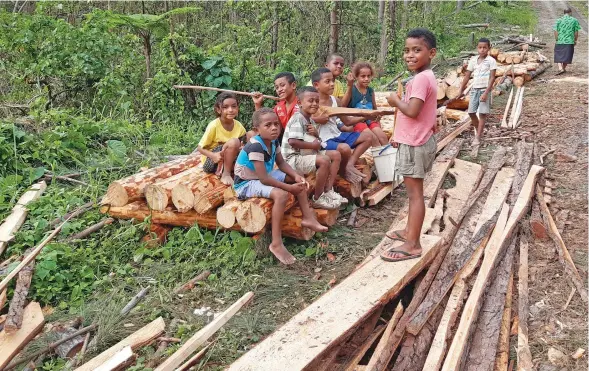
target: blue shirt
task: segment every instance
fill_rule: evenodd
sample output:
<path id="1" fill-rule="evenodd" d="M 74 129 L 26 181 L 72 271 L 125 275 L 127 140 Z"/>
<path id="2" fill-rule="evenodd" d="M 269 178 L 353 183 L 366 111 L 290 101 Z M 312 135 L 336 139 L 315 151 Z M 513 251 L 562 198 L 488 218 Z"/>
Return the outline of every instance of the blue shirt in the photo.
<path id="1" fill-rule="evenodd" d="M 254 161 L 263 161 L 267 172 L 270 173 L 274 168 L 276 158 L 276 154 L 280 151 L 280 146 L 277 140 L 272 141 L 272 147 L 270 152 L 268 148 L 261 137 L 258 135 L 250 139 L 240 152 L 236 160 L 234 171 L 235 175 L 234 180 L 234 189 L 237 190 L 246 185 L 247 182 L 251 180 L 257 180 L 259 179 L 255 171 Z"/>

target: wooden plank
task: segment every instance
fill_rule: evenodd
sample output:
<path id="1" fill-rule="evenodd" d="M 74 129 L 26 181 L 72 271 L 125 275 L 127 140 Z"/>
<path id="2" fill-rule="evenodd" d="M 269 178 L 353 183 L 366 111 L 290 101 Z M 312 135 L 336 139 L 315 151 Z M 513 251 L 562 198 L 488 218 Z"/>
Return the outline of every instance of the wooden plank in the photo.
<path id="1" fill-rule="evenodd" d="M 24 348 L 42 329 L 44 324 L 44 317 L 39 303 L 35 302 L 30 302 L 24 310 L 24 315 L 23 326 L 17 331 L 11 334 L 6 333 L 4 330 L 0 332 L 0 369 L 3 369 L 10 361 L 14 357 L 18 354 L 20 350 Z"/>
<path id="2" fill-rule="evenodd" d="M 513 293 L 513 280 L 514 276 L 512 272 L 508 286 L 505 305 L 501 321 L 501 329 L 499 337 L 499 343 L 497 349 L 497 355 L 495 361 L 494 371 L 507 371 L 509 362 L 509 352 L 511 316 Z"/>
<path id="3" fill-rule="evenodd" d="M 95 371 L 111 371 L 120 370 L 129 365 L 135 360 L 136 356 L 133 352 L 131 346 L 127 346 L 122 349 L 116 353 L 104 363 L 95 369 Z"/>
<path id="4" fill-rule="evenodd" d="M 296 370 L 303 369 L 314 360 L 347 339 L 354 331 L 370 314 L 374 307 L 387 302 L 399 293 L 401 289 L 421 272 L 434 257 L 440 237 L 424 235 L 420 238 L 424 250 L 421 258 L 394 263 L 386 262 L 380 259 L 373 259 L 355 271 L 338 285 L 326 293 L 230 366 L 229 370 Z M 398 240 L 394 246 L 402 244 Z"/>
<path id="5" fill-rule="evenodd" d="M 498 266 L 486 292 L 484 299 L 473 335 L 469 343 L 469 350 L 464 369 L 466 371 L 490 370 L 494 368 L 501 327 L 501 322 L 502 316 L 498 315 L 503 313 L 506 301 L 506 295 L 510 278 L 512 274 L 512 269 L 516 246 L 516 240 L 514 237 L 503 259 L 498 262 Z"/>
<path id="6" fill-rule="evenodd" d="M 245 305 L 252 299 L 254 295 L 253 292 L 248 292 L 212 321 L 200 330 L 183 344 L 181 348 L 179 349 L 155 369 L 157 371 L 170 371 L 174 370 L 178 367 L 193 353 L 213 335 L 226 323 Z"/>
<path id="7" fill-rule="evenodd" d="M 471 326 L 476 319 L 481 302 L 481 298 L 487 286 L 491 272 L 501 254 L 507 247 L 519 221 L 527 212 L 537 177 L 544 169 L 542 167 L 534 165 L 528 174 L 511 213 L 501 237 L 497 241 L 492 237 L 485 253 L 484 259 L 471 292 L 467 301 L 455 336 L 449 349 L 447 357 L 442 368 L 443 371 L 451 371 L 459 369 L 466 344 L 470 335 Z"/>
<path id="8" fill-rule="evenodd" d="M 342 368 L 346 371 L 354 371 L 363 357 L 377 339 L 385 330 L 386 326 L 382 325 L 377 327 L 369 337 L 357 350 L 350 361 Z"/>
<path id="9" fill-rule="evenodd" d="M 446 200 L 446 210 L 443 217 L 446 225 L 449 225 L 452 221 L 457 219 L 462 207 L 472 191 L 477 184 L 477 181 L 482 174 L 482 166 L 474 163 L 456 159 L 453 166 L 449 171 L 455 180 L 455 186 L 445 190 Z"/>
<path id="10" fill-rule="evenodd" d="M 391 336 L 395 327 L 397 324 L 403 313 L 403 307 L 401 302 L 399 302 L 391 318 L 388 323 L 386 328 L 366 368 L 368 369 L 383 368 L 386 366 L 386 362 L 390 359 L 391 341 Z"/>
<path id="11" fill-rule="evenodd" d="M 437 151 L 439 151 L 443 148 L 449 143 L 457 137 L 463 132 L 469 129 L 471 125 L 471 121 L 470 117 L 466 116 L 463 120 L 459 121 L 459 126 L 453 131 L 437 143 Z"/>
<path id="12" fill-rule="evenodd" d="M 518 327 L 517 350 L 517 362 L 519 371 L 529 371 L 533 370 L 532 357 L 528 342 L 528 324 L 527 326 L 529 310 L 528 287 L 528 241 L 522 236 L 520 240 L 520 262 L 518 272 Z"/>
<path id="13" fill-rule="evenodd" d="M 583 284 L 583 279 L 580 275 L 559 232 L 546 203 L 543 195 L 540 186 L 537 186 L 536 193 L 536 198 L 538 201 L 544 222 L 547 227 L 547 232 L 554 242 L 558 253 L 559 260 L 563 266 L 565 271 L 570 278 L 585 304 L 589 303 L 586 290 Z"/>
<path id="14" fill-rule="evenodd" d="M 125 347 L 130 346 L 132 350 L 135 350 L 150 343 L 152 341 L 165 332 L 165 323 L 162 317 L 159 317 L 148 324 L 125 338 L 113 346 L 104 351 L 75 370 L 80 371 L 90 371 L 95 369 L 106 362 Z"/>
<path id="15" fill-rule="evenodd" d="M 459 272 L 465 265 L 478 247 L 482 245 L 483 239 L 492 228 L 495 221 L 499 216 L 498 212 L 508 195 L 513 179 L 515 171 L 511 168 L 503 168 L 496 176 L 479 216 L 474 209 L 466 216 L 465 220 L 457 233 L 447 254 L 439 269 L 426 297 L 412 317 L 407 327 L 407 331 L 415 335 L 419 332 L 433 312 L 446 295 L 459 276 Z M 488 223 L 483 233 L 479 233 L 484 223 Z M 474 221 L 477 225 L 473 228 Z M 477 203 L 482 203 L 480 199 Z"/>
<path id="16" fill-rule="evenodd" d="M 188 370 L 203 358 L 203 357 L 214 342 L 211 342 L 204 347 L 192 357 L 178 368 L 177 371 L 184 371 Z"/>
<path id="17" fill-rule="evenodd" d="M 40 197 L 47 187 L 45 181 L 42 181 L 31 186 L 18 200 L 11 213 L 0 226 L 0 256 L 8 245 L 8 242 L 14 238 L 14 234 L 18 231 L 23 224 L 28 213 L 26 206 Z"/>
<path id="18" fill-rule="evenodd" d="M 393 115 L 395 110 L 394 109 L 384 110 L 385 109 L 378 110 L 362 109 L 343 107 L 320 106 L 317 115 L 338 116 L 353 116 L 364 117 L 371 116 L 377 114 L 382 116 Z"/>
<path id="19" fill-rule="evenodd" d="M 504 128 L 508 128 L 508 124 L 507 120 L 509 108 L 510 108 L 513 96 L 514 90 L 514 88 L 512 87 L 510 92 L 502 119 L 501 123 L 501 127 Z"/>

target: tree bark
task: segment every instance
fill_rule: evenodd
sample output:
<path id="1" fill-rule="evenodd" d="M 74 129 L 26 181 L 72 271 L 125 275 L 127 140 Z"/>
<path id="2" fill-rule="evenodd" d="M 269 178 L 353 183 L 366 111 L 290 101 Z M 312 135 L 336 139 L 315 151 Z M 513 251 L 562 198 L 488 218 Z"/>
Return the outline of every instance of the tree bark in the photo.
<path id="1" fill-rule="evenodd" d="M 4 326 L 4 331 L 8 334 L 12 334 L 18 331 L 21 327 L 23 323 L 23 316 L 26 299 L 30 286 L 34 270 L 35 261 L 33 261 L 21 270 L 18 276 L 13 296 L 9 306 L 9 309 Z"/>
<path id="2" fill-rule="evenodd" d="M 271 37 L 272 35 L 271 48 L 271 68 L 274 69 L 276 68 L 276 63 L 277 59 L 276 54 L 278 50 L 279 23 L 279 12 L 278 3 L 274 3 L 273 8 L 273 21 L 272 30 Z"/>
<path id="3" fill-rule="evenodd" d="M 330 15 L 330 24 L 329 47 L 329 53 L 331 54 L 336 53 L 338 49 L 339 27 L 339 13 L 341 6 L 340 0 L 334 0 L 333 6 Z"/>
<path id="4" fill-rule="evenodd" d="M 171 161 L 111 183 L 108 188 L 106 195 L 102 199 L 101 204 L 115 206 L 123 206 L 131 202 L 139 200 L 143 198 L 145 189 L 148 185 L 162 179 L 165 179 L 182 172 L 190 168 L 197 166 L 200 162 L 201 154 L 195 154 Z"/>
<path id="5" fill-rule="evenodd" d="M 386 3 L 386 0 L 379 0 L 379 9 L 378 22 L 381 28 L 380 35 L 380 49 L 378 59 L 378 64 L 384 68 L 387 55 L 388 48 L 387 27 L 386 23 L 384 21 L 384 11 Z"/>
<path id="6" fill-rule="evenodd" d="M 59 355 L 60 358 L 65 359 L 70 359 L 74 357 L 82 348 L 84 342 L 84 338 L 83 334 L 79 334 L 79 332 L 77 329 L 70 327 L 59 327 L 53 330 L 58 334 L 60 339 L 71 338 L 55 347 L 55 353 Z"/>
<path id="7" fill-rule="evenodd" d="M 155 223 L 151 223 L 149 228 L 149 232 L 143 237 L 141 241 L 145 243 L 148 248 L 154 248 L 165 243 L 167 235 L 172 228 L 172 227 Z"/>
<path id="8" fill-rule="evenodd" d="M 396 1 L 389 1 L 389 12 L 390 32 L 390 38 L 394 44 L 396 36 Z"/>

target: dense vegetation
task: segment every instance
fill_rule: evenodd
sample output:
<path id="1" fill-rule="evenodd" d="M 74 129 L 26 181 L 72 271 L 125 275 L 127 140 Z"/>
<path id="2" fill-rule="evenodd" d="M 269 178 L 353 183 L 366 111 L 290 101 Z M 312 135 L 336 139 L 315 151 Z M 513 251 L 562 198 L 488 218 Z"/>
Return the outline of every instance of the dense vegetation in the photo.
<path id="1" fill-rule="evenodd" d="M 360 58 L 377 62 L 382 31 L 387 33 L 386 60 L 378 65 L 381 77 L 374 85 L 385 84 L 391 76 L 403 70 L 401 51 L 406 30 L 418 26 L 430 27 L 439 39 L 439 64 L 469 48 L 470 30 L 459 27 L 464 23 L 492 22 L 493 27 L 474 36 L 515 34 L 533 30 L 535 19 L 527 3 L 485 2 L 456 14 L 456 2 L 431 2 L 385 3 L 385 12 L 379 17 L 379 2 L 248 2 L 238 1 L 193 3 L 163 2 L 10 2 L 0 5 L 0 219 L 5 218 L 24 189 L 49 171 L 57 174 L 80 173 L 87 187 L 54 182 L 32 207 L 28 219 L 2 258 L 21 253 L 38 243 L 48 230 L 50 221 L 89 201 L 98 201 L 110 182 L 164 160 L 165 155 L 184 154 L 193 150 L 206 123 L 212 118 L 213 94 L 177 91 L 172 84 L 196 84 L 273 94 L 272 77 L 279 71 L 292 71 L 304 82 L 316 66 L 322 65 L 330 45 L 330 13 L 338 6 L 338 50 L 349 62 Z M 257 309 L 223 333 L 211 356 L 217 363 L 230 362 L 245 346 L 272 330 L 279 318 L 290 315 L 282 306 L 305 304 L 327 288 L 326 283 L 279 269 L 249 238 L 239 234 L 177 228 L 172 231 L 165 246 L 150 249 L 139 242 L 147 225 L 118 221 L 83 241 L 65 242 L 65 237 L 102 219 L 96 210 L 66 224 L 58 240 L 47 247 L 38 259 L 29 298 L 57 309 L 50 321 L 83 313 L 87 322 L 96 321 L 101 325 L 97 346 L 103 347 L 132 329 L 121 328 L 116 312 L 143 286 L 153 286 L 148 302 L 124 320 L 138 325 L 160 315 L 189 321 L 173 330 L 175 336 L 189 336 L 200 324 L 190 311 L 204 304 L 222 307 L 247 290 L 256 289 Z M 289 243 L 296 256 L 312 265 L 331 251 L 350 256 L 342 245 L 328 244 L 324 235 L 304 244 Z M 206 285 L 180 299 L 171 293 L 172 288 L 206 268 L 213 273 Z M 241 102 L 240 121 L 249 124 L 253 104 L 247 98 Z M 47 361 L 44 369 L 59 369 L 63 361 Z M 328 237 L 337 238 L 343 231 L 336 228 Z M 511 32 L 508 26 L 521 27 Z"/>

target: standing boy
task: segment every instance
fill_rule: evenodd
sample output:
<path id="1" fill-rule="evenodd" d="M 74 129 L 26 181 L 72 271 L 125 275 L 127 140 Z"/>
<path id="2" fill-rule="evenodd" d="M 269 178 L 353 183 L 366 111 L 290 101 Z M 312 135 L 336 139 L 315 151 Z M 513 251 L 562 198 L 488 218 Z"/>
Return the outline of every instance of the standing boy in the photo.
<path id="1" fill-rule="evenodd" d="M 402 99 L 393 93 L 387 99 L 390 105 L 396 107 L 400 111 L 397 115 L 396 129 L 390 141 L 394 148 L 398 148 L 395 168 L 395 172 L 403 176 L 409 199 L 408 221 L 404 230 L 396 230 L 386 234 L 387 238 L 404 242 L 397 248 L 392 248 L 380 255 L 383 260 L 394 262 L 421 257 L 422 249 L 419 239 L 425 213 L 425 207 L 423 195 L 423 180 L 425 176 L 431 169 L 436 153 L 436 142 L 433 135 L 436 122 L 437 100 L 437 83 L 434 75 L 430 68 L 431 60 L 436 56 L 436 39 L 431 31 L 418 27 L 407 34 L 404 51 L 404 60 L 409 70 L 414 74 L 414 78 L 406 84 L 406 95 Z"/>
<path id="2" fill-rule="evenodd" d="M 269 247 L 270 251 L 284 264 L 293 264 L 296 259 L 285 247 L 282 240 L 281 224 L 285 211 L 285 205 L 289 196 L 288 193 L 295 195 L 303 214 L 301 225 L 317 232 L 325 232 L 329 229 L 319 223 L 309 205 L 307 195 L 307 183 L 283 158 L 280 152 L 280 146 L 277 140 L 281 130 L 281 124 L 277 115 L 272 109 L 264 107 L 253 113 L 252 124 L 258 134 L 249 141 L 239 153 L 234 170 L 235 175 L 234 186 L 238 198 L 243 199 L 258 197 L 268 198 L 273 200 L 271 223 L 272 231 L 272 241 Z M 279 169 L 274 169 L 276 164 Z"/>
<path id="3" fill-rule="evenodd" d="M 488 55 L 491 45 L 489 39 L 485 38 L 480 38 L 477 46 L 478 56 L 473 56 L 468 63 L 467 70 L 460 88 L 459 97 L 462 97 L 467 84 L 473 73 L 473 84 L 470 93 L 470 99 L 468 111 L 472 124 L 475 129 L 475 137 L 472 143 L 473 147 L 480 145 L 480 141 L 482 137 L 484 128 L 491 106 L 491 91 L 493 87 L 497 65 L 495 59 Z M 479 112 L 480 118 L 477 117 L 477 109 Z"/>
<path id="4" fill-rule="evenodd" d="M 312 207 L 327 209 L 338 209 L 342 203 L 346 199 L 333 190 L 333 184 L 340 168 L 341 156 L 337 150 L 325 151 L 325 155 L 318 153 L 323 150 L 321 141 L 317 139 L 317 132 L 310 117 L 316 113 L 319 107 L 319 94 L 315 88 L 305 86 L 297 91 L 299 111 L 294 114 L 286 126 L 281 147 L 283 156 L 287 163 L 300 174 L 305 175 L 316 171 L 315 191 L 312 197 Z"/>

